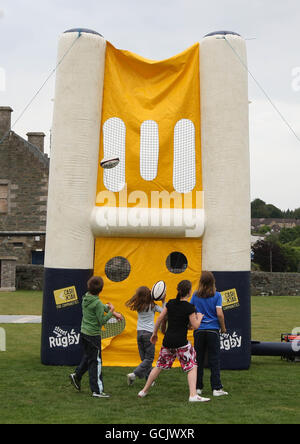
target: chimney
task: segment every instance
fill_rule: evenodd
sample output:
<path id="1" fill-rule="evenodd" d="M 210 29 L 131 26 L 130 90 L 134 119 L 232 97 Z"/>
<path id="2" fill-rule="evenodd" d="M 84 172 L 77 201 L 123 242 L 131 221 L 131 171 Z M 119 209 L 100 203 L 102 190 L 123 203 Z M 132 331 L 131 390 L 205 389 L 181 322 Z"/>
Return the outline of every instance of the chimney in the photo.
<path id="1" fill-rule="evenodd" d="M 14 110 L 10 107 L 0 106 L 0 138 L 1 138 L 7 133 L 11 130 L 11 114 L 13 111 Z"/>
<path id="2" fill-rule="evenodd" d="M 29 132 L 28 134 L 27 132 L 28 142 L 37 147 L 38 147 L 41 152 L 44 153 L 44 142 L 45 134 L 41 132 Z"/>

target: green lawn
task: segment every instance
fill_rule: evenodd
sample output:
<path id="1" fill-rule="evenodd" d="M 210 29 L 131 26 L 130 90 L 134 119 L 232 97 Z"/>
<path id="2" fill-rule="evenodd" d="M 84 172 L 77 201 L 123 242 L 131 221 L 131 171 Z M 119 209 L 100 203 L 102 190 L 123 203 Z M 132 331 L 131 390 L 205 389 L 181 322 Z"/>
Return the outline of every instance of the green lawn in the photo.
<path id="1" fill-rule="evenodd" d="M 16 291 L 18 292 L 10 293 L 4 292 L 0 293 L 0 315 L 33 315 L 37 316 L 41 315 L 42 311 L 42 292 L 36 291 Z"/>
<path id="2" fill-rule="evenodd" d="M 22 423 L 53 423 L 135 424 L 159 424 L 262 423 L 275 424 L 300 422 L 300 391 L 299 364 L 288 363 L 277 358 L 254 357 L 251 370 L 240 372 L 229 371 L 223 372 L 223 384 L 230 393 L 228 398 L 215 398 L 208 404 L 189 404 L 186 379 L 179 368 L 162 374 L 148 398 L 140 400 L 136 396 L 143 384 L 140 380 L 132 387 L 127 386 L 125 377 L 129 369 L 125 368 L 104 368 L 105 389 L 112 395 L 111 399 L 96 400 L 90 397 L 87 377 L 81 393 L 77 393 L 69 384 L 68 375 L 72 369 L 63 367 L 47 367 L 40 364 L 40 325 L 1 325 L 7 332 L 7 352 L 0 354 L 0 420 L 1 424 Z M 300 297 L 252 297 L 253 340 L 279 341 L 281 333 L 290 331 L 299 324 Z M 0 294 L 0 314 L 41 314 L 41 292 L 18 292 L 10 294 Z M 206 371 L 206 386 L 209 390 L 209 375 Z M 206 394 L 211 395 L 208 389 Z"/>

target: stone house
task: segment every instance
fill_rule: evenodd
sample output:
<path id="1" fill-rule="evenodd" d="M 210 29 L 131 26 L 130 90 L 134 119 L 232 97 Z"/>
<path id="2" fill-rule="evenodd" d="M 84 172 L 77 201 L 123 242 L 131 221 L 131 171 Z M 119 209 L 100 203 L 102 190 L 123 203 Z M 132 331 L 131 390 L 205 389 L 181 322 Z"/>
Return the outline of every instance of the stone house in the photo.
<path id="1" fill-rule="evenodd" d="M 27 141 L 11 130 L 11 115 L 13 110 L 9 107 L 0 107 L 0 149 L 0 290 L 11 291 L 15 289 L 15 275 L 16 265 L 23 264 L 43 264 L 45 244 L 49 165 L 49 158 L 44 152 L 44 133 L 27 133 Z"/>
<path id="2" fill-rule="evenodd" d="M 251 230 L 253 233 L 258 231 L 260 227 L 268 226 L 272 231 L 277 233 L 281 231 L 282 228 L 293 228 L 297 226 L 300 226 L 300 219 L 288 219 L 268 218 L 252 218 L 251 221 Z"/>

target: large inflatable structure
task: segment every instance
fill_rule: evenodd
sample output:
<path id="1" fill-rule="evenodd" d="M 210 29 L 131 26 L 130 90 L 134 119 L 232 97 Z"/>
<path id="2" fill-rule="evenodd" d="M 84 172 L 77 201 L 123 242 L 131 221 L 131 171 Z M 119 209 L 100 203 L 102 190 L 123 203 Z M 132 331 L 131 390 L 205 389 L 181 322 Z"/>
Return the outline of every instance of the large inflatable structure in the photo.
<path id="1" fill-rule="evenodd" d="M 250 202 L 248 84 L 246 46 L 242 37 L 232 32 L 215 32 L 179 55 L 164 61 L 149 61 L 128 51 L 118 50 L 99 34 L 90 30 L 76 29 L 65 32 L 60 39 L 53 122 L 48 204 L 41 361 L 47 365 L 76 365 L 80 359 L 79 337 L 81 320 L 81 299 L 86 290 L 86 282 L 92 274 L 104 276 L 105 286 L 100 299 L 112 302 L 126 317 L 127 325 L 123 334 L 103 342 L 103 363 L 109 366 L 135 366 L 139 361 L 136 340 L 136 314 L 125 307 L 125 303 L 142 284 L 151 288 L 158 279 L 167 282 L 167 299 L 175 297 L 178 282 L 186 278 L 197 288 L 202 269 L 212 271 L 216 278 L 218 290 L 222 292 L 228 332 L 222 336 L 222 368 L 227 369 L 248 369 L 251 361 L 250 294 Z M 99 166 L 102 158 L 119 157 L 119 166 L 105 171 Z"/>

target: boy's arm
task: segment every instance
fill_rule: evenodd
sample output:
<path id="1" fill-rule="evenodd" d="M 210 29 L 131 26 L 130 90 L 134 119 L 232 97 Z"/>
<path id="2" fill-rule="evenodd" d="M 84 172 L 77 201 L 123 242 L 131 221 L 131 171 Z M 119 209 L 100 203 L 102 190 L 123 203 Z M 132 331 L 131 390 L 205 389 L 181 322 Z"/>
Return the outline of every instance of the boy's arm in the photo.
<path id="1" fill-rule="evenodd" d="M 113 316 L 113 312 L 110 309 L 108 305 L 105 306 L 100 300 L 100 304 L 97 304 L 96 310 L 96 314 L 99 321 L 102 325 L 106 324 L 111 318 Z M 107 313 L 105 316 L 105 312 Z"/>
<path id="2" fill-rule="evenodd" d="M 115 311 L 114 306 L 110 303 L 109 303 L 105 306 L 108 307 L 113 314 L 114 317 L 118 320 L 122 320 L 123 318 L 122 314 L 119 313 Z"/>

